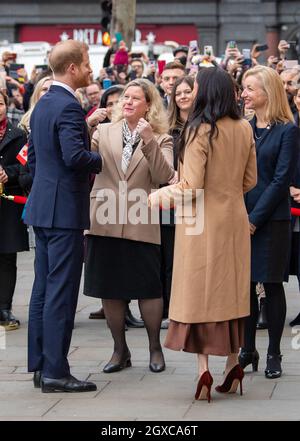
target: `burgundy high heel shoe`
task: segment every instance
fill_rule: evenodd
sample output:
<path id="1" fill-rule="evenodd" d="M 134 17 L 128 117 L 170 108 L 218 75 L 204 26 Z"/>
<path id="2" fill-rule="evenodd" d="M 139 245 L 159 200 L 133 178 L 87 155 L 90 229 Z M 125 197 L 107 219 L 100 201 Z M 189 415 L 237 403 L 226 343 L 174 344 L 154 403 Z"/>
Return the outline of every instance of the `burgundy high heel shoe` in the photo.
<path id="1" fill-rule="evenodd" d="M 227 375 L 222 385 L 220 385 L 216 387 L 216 391 L 220 393 L 234 393 L 237 391 L 238 383 L 240 386 L 240 395 L 243 395 L 242 382 L 242 381 L 244 377 L 244 372 L 242 368 L 241 368 L 239 364 L 238 364 L 232 368 Z"/>
<path id="2" fill-rule="evenodd" d="M 195 399 L 198 400 L 203 400 L 207 399 L 208 403 L 210 403 L 211 399 L 211 387 L 213 383 L 213 379 L 209 371 L 205 371 L 201 376 L 198 382 L 198 383 L 195 395 Z"/>

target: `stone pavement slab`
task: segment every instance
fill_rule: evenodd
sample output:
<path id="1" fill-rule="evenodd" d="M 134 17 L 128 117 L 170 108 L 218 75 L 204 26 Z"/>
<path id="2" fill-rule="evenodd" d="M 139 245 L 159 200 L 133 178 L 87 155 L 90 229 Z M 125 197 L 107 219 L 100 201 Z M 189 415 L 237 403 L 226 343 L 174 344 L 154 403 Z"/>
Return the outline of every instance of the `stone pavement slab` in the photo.
<path id="1" fill-rule="evenodd" d="M 80 295 L 69 357 L 72 373 L 79 378 L 94 381 L 98 387 L 97 391 L 79 394 L 44 394 L 38 389 L 34 389 L 32 383 L 32 375 L 27 373 L 26 363 L 27 351 L 27 322 L 28 306 L 33 278 L 33 263 L 34 253 L 20 253 L 18 259 L 18 280 L 14 303 L 14 312 L 21 321 L 21 329 L 5 333 L 6 348 L 0 350 L 0 421 L 46 421 L 59 420 L 102 421 L 188 421 L 241 420 L 300 420 L 300 329 L 288 327 L 288 322 L 296 316 L 300 309 L 300 296 L 295 278 L 291 278 L 290 283 L 286 286 L 288 311 L 282 344 L 284 374 L 281 379 L 273 380 L 265 379 L 264 374 L 268 339 L 267 331 L 257 331 L 257 347 L 260 354 L 259 369 L 255 374 L 248 366 L 243 384 L 244 395 L 234 394 L 224 396 L 213 390 L 211 403 L 194 401 L 194 397 L 197 381 L 196 355 L 164 350 L 167 367 L 165 372 L 158 374 L 151 373 L 148 368 L 149 360 L 148 345 L 145 329 L 129 329 L 126 336 L 131 351 L 133 367 L 114 374 L 104 374 L 102 370 L 112 354 L 112 340 L 105 320 L 88 320 L 89 312 L 99 309 L 100 301 Z M 210 357 L 210 369 L 214 379 L 213 387 L 222 382 L 222 374 L 225 364 L 225 357 Z M 132 302 L 132 310 L 139 317 L 137 302 Z M 161 336 L 163 341 L 167 331 L 162 331 Z"/>

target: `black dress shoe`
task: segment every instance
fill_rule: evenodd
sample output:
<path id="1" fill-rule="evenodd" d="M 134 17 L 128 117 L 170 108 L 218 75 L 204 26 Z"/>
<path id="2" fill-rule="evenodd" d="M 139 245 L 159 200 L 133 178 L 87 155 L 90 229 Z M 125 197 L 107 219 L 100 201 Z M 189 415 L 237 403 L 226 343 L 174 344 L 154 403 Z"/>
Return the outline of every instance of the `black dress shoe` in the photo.
<path id="1" fill-rule="evenodd" d="M 296 318 L 289 323 L 289 324 L 291 327 L 295 326 L 300 325 L 300 313 L 299 313 Z"/>
<path id="2" fill-rule="evenodd" d="M 33 383 L 35 388 L 41 388 L 41 371 L 35 371 L 33 377 Z"/>
<path id="3" fill-rule="evenodd" d="M 90 313 L 89 318 L 90 319 L 105 319 L 105 316 L 103 307 L 101 307 L 98 311 L 92 312 Z"/>
<path id="4" fill-rule="evenodd" d="M 256 372 L 258 370 L 259 354 L 256 350 L 252 352 L 248 352 L 243 349 L 242 349 L 240 353 L 238 358 L 239 362 L 239 366 L 240 365 L 242 369 L 244 369 L 250 364 L 252 364 L 252 368 L 253 372 Z"/>
<path id="5" fill-rule="evenodd" d="M 10 309 L 1 309 L 0 312 L 0 326 L 4 327 L 6 331 L 18 329 L 20 326 L 20 321 L 15 318 L 15 317 Z"/>
<path id="6" fill-rule="evenodd" d="M 163 354 L 162 351 L 160 351 L 161 355 L 161 361 L 159 362 L 155 362 L 151 360 L 153 354 L 150 354 L 150 360 L 149 367 L 150 371 L 155 372 L 153 373 L 158 373 L 163 371 L 167 368 L 166 367 Z"/>
<path id="7" fill-rule="evenodd" d="M 124 369 L 125 368 L 130 367 L 132 366 L 130 356 L 130 354 L 126 359 L 122 360 L 118 363 L 115 363 L 111 362 L 107 363 L 103 369 L 103 372 L 106 373 L 112 373 L 120 371 Z"/>
<path id="8" fill-rule="evenodd" d="M 281 363 L 282 359 L 282 355 L 280 354 L 267 354 L 267 364 L 265 372 L 265 377 L 271 379 L 277 378 L 281 377 L 282 373 Z"/>
<path id="9" fill-rule="evenodd" d="M 143 328 L 144 326 L 144 321 L 142 320 L 140 320 L 133 316 L 132 312 L 130 311 L 129 306 L 126 311 L 125 318 L 125 323 L 128 327 L 139 328 Z"/>
<path id="10" fill-rule="evenodd" d="M 43 393 L 58 392 L 86 392 L 98 390 L 94 383 L 85 381 L 81 381 L 77 379 L 71 375 L 68 376 L 58 379 L 47 378 L 42 375 L 41 384 L 41 389 Z"/>

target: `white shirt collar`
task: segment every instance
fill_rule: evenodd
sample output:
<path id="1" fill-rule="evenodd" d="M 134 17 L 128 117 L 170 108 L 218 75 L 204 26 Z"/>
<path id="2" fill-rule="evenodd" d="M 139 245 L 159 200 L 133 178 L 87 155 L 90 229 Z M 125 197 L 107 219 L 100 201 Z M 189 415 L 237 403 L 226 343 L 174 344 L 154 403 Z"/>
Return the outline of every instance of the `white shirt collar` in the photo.
<path id="1" fill-rule="evenodd" d="M 52 84 L 54 86 L 59 86 L 64 88 L 68 91 L 75 97 L 76 97 L 75 92 L 71 87 L 64 83 L 56 80 L 54 80 Z"/>

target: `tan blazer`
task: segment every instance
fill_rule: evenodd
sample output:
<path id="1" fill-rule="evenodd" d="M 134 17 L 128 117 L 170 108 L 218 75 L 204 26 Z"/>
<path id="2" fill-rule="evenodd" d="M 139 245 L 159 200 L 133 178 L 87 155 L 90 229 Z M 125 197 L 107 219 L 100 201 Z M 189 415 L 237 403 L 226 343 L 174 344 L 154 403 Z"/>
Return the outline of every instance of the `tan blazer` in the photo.
<path id="1" fill-rule="evenodd" d="M 224 118 L 217 123 L 219 134 L 211 149 L 208 142 L 208 125 L 201 126 L 196 138 L 185 147 L 184 165 L 180 167 L 180 183 L 162 188 L 151 196 L 151 204 L 156 205 L 160 199 L 163 203 L 172 198 L 176 201 L 180 200 L 184 189 L 204 189 L 204 228 L 202 234 L 187 236 L 186 232 L 190 225 L 190 218 L 183 216 L 183 223 L 176 225 L 175 249 L 170 310 L 169 315 L 172 320 L 184 323 L 200 323 L 224 321 L 247 316 L 250 312 L 250 233 L 248 217 L 245 206 L 243 194 L 253 188 L 257 181 L 256 154 L 252 128 L 246 120 L 235 121 L 229 118 Z"/>
<path id="2" fill-rule="evenodd" d="M 87 233 L 93 235 L 115 237 L 156 244 L 160 244 L 160 229 L 159 224 L 151 224 L 151 212 L 147 203 L 147 198 L 152 189 L 157 189 L 159 185 L 167 182 L 174 176 L 173 159 L 173 138 L 167 134 L 160 135 L 155 134 L 154 140 L 145 145 L 141 141 L 134 152 L 125 176 L 121 167 L 123 147 L 122 132 L 122 120 L 117 123 L 99 124 L 93 135 L 92 142 L 92 149 L 99 152 L 102 156 L 104 161 L 102 172 L 96 176 L 91 194 L 90 214 L 91 226 Z M 140 201 L 139 194 L 134 193 L 143 190 L 145 197 Z M 137 223 L 142 212 L 144 216 L 143 223 Z M 127 200 L 128 195 L 131 200 Z"/>

